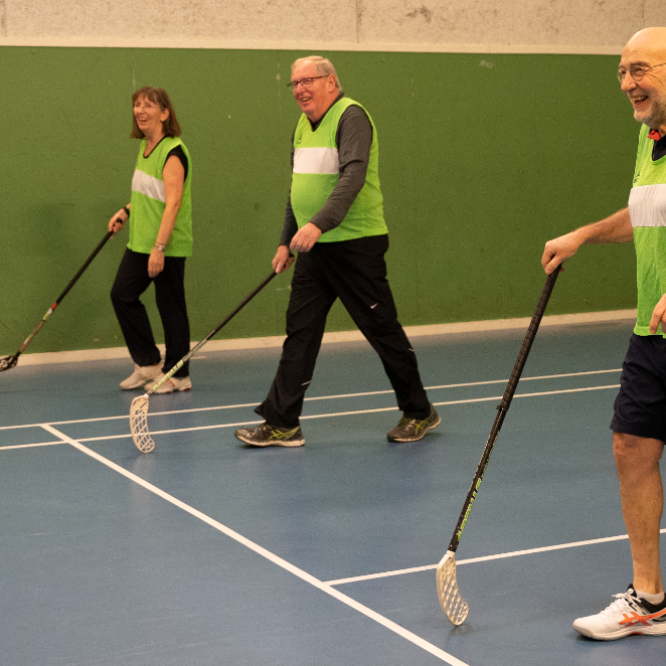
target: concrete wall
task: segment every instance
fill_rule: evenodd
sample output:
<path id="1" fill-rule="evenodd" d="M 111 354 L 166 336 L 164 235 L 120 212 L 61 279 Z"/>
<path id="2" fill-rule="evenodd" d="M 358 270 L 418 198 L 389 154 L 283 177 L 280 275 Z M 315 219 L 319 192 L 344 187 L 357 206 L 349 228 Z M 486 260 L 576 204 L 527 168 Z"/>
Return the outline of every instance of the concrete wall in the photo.
<path id="1" fill-rule="evenodd" d="M 654 22 L 664 7 L 664 0 L 528 0 L 354 0 L 192 0 L 12 0 L 0 0 L 0 45 L 165 46 L 228 48 L 329 48 L 373 50 L 568 53 L 617 53 L 634 32 Z"/>

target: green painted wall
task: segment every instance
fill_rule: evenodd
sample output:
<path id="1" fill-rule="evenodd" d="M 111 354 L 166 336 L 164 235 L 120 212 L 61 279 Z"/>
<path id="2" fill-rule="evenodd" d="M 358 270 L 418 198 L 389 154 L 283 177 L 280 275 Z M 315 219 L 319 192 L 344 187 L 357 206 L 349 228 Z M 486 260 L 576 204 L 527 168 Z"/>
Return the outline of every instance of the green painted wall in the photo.
<path id="1" fill-rule="evenodd" d="M 379 130 L 381 174 L 391 241 L 389 257 L 390 278 L 403 324 L 411 325 L 530 316 L 543 281 L 539 261 L 544 241 L 625 206 L 630 186 L 638 128 L 615 79 L 617 56 L 333 53 L 345 91 L 368 107 Z M 130 97 L 134 89 L 147 84 L 165 87 L 173 99 L 194 164 L 195 255 L 188 261 L 186 284 L 194 339 L 199 339 L 268 273 L 280 231 L 289 178 L 289 140 L 299 112 L 287 88 L 291 62 L 303 52 L 1 47 L 0 52 L 0 115 L 3 139 L 0 154 L 1 248 L 0 353 L 13 354 L 103 235 L 109 216 L 127 201 L 138 141 L 128 139 L 131 123 Z M 124 344 L 107 295 L 126 241 L 124 236 L 111 241 L 30 347 L 31 352 L 113 347 Z M 548 313 L 565 313 L 635 307 L 634 248 L 627 246 L 583 248 L 560 280 Z M 290 277 L 280 275 L 219 337 L 250 337 L 283 334 Z M 329 321 L 329 331 L 354 328 L 344 311 L 336 307 Z M 150 310 L 159 340 L 162 331 L 149 295 Z"/>

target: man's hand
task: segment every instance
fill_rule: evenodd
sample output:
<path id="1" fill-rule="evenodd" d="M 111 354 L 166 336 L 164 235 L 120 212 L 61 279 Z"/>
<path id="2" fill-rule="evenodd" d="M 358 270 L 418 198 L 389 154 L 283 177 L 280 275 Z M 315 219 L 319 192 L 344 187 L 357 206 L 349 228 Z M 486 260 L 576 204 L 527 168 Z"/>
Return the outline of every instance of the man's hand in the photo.
<path id="1" fill-rule="evenodd" d="M 297 252 L 309 252 L 322 234 L 321 230 L 316 225 L 311 222 L 308 222 L 295 234 L 291 242 L 290 247 L 291 250 Z"/>
<path id="2" fill-rule="evenodd" d="M 569 233 L 549 241 L 546 243 L 541 262 L 546 274 L 550 274 L 561 264 L 576 253 L 579 247 L 584 244 L 617 243 L 631 242 L 633 238 L 633 229 L 628 208 L 624 208 L 605 219 L 579 228 Z"/>
<path id="3" fill-rule="evenodd" d="M 280 245 L 272 262 L 273 269 L 279 274 L 289 269 L 294 260 L 294 256 L 290 251 L 289 247 L 285 245 Z"/>
<path id="4" fill-rule="evenodd" d="M 567 234 L 546 242 L 541 262 L 546 274 L 550 275 L 553 271 L 565 261 L 576 253 L 582 243 L 576 230 Z"/>
<path id="5" fill-rule="evenodd" d="M 164 253 L 159 251 L 154 247 L 150 255 L 148 263 L 148 273 L 150 278 L 155 278 L 158 274 L 162 272 L 164 268 Z"/>
<path id="6" fill-rule="evenodd" d="M 649 330 L 651 334 L 656 334 L 660 323 L 662 324 L 662 332 L 666 332 L 666 294 L 664 294 L 655 307 L 650 322 Z"/>

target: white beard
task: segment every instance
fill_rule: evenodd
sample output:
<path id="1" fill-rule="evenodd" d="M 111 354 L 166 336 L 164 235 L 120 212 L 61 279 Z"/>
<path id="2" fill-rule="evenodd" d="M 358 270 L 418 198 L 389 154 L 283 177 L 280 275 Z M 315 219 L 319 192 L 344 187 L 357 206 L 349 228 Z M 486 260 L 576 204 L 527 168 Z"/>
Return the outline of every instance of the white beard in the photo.
<path id="1" fill-rule="evenodd" d="M 635 119 L 652 129 L 656 129 L 666 124 L 666 93 L 665 93 L 657 98 L 650 96 L 650 106 L 648 110 L 643 111 L 635 110 L 634 115 Z"/>

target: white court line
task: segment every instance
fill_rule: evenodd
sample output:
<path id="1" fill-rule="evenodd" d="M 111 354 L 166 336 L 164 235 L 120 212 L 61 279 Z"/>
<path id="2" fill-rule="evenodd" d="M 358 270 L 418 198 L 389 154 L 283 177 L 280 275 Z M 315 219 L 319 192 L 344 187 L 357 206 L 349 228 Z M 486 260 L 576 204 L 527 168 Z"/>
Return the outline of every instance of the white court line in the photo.
<path id="1" fill-rule="evenodd" d="M 184 428 L 151 431 L 151 435 L 174 434 L 218 429 L 243 427 L 251 425 L 257 425 L 263 421 L 257 420 L 252 421 L 218 424 L 203 426 L 195 426 Z M 359 415 L 384 412 L 398 411 L 398 406 L 392 407 L 350 411 L 301 416 L 299 420 L 304 420 Z M 514 399 L 591 391 L 619 388 L 620 384 L 615 385 L 604 385 L 600 386 L 520 394 L 514 395 Z M 502 400 L 503 396 L 493 396 L 493 397 L 437 402 L 433 403 L 434 406 L 443 406 L 478 403 Z M 131 432 L 126 434 L 81 438 L 77 441 L 86 442 L 105 441 L 119 439 L 126 439 L 131 437 Z M 29 446 L 39 446 L 39 443 L 29 445 L 20 445 L 16 447 L 0 447 L 0 451 L 6 448 L 17 448 Z M 32 427 L 41 427 L 43 424 L 36 424 Z M 126 416 L 122 418 L 130 418 Z"/>
<path id="2" fill-rule="evenodd" d="M 491 380 L 453 384 L 441 385 L 425 387 L 426 391 L 438 390 L 456 388 L 502 384 L 507 384 L 509 379 L 500 379 L 498 380 Z M 557 374 L 544 376 L 524 377 L 519 381 L 529 381 L 551 379 L 582 376 L 598 374 L 621 372 L 621 369 L 613 369 L 609 370 L 589 371 L 584 372 L 574 373 Z M 305 398 L 306 401 L 322 400 L 352 397 L 356 397 L 386 394 L 393 394 L 394 390 L 384 390 L 380 391 L 355 393 L 337 395 L 321 396 Z"/>
<path id="3" fill-rule="evenodd" d="M 238 533 L 174 497 L 86 447 L 47 424 L 39 424 L 43 429 L 82 452 L 151 492 L 195 517 L 283 569 L 376 622 L 452 666 L 469 666 L 463 662 L 411 632 L 351 598 Z"/>
<path id="4" fill-rule="evenodd" d="M 628 534 L 595 539 L 543 547 L 510 552 L 461 560 L 456 562 L 456 566 L 490 561 L 527 555 L 579 547 L 628 539 Z M 438 564 L 423 566 L 346 578 L 326 581 L 327 585 L 339 585 L 415 573 L 436 569 Z M 661 535 L 666 533 L 666 528 L 660 530 Z"/>
<path id="5" fill-rule="evenodd" d="M 197 408 L 156 412 L 148 415 L 152 417 L 157 416 L 180 414 L 255 407 L 258 402 Z M 621 368 L 606 370 L 590 371 L 539 376 L 521 378 L 520 382 L 593 375 L 598 374 L 621 372 Z M 392 390 L 377 391 L 321 396 L 306 397 L 304 401 L 315 401 L 389 394 L 393 394 Z M 426 391 L 489 385 L 498 384 L 507 384 L 508 379 L 441 385 L 425 387 Z M 54 425 L 63 425 L 100 422 L 125 419 L 128 415 L 115 416 L 73 420 L 57 421 L 50 422 Z M 39 427 L 39 423 L 9 426 L 0 426 L 0 430 L 6 430 Z M 434 403 L 441 406 L 448 403 Z"/>
<path id="6" fill-rule="evenodd" d="M 551 391 L 533 392 L 513 395 L 513 399 L 532 397 L 536 397 L 550 395 L 565 394 L 599 390 L 610 389 L 616 389 L 620 387 L 620 384 L 608 385 Z M 432 404 L 438 406 L 469 403 L 482 402 L 496 400 L 501 400 L 504 396 L 495 396 L 497 397 L 482 398 L 456 401 L 438 402 Z"/>
<path id="7" fill-rule="evenodd" d="M 20 449 L 25 448 L 30 448 L 47 446 L 60 445 L 64 442 L 61 441 L 54 441 L 50 442 L 34 443 L 28 444 L 16 445 L 4 446 L 0 447 L 0 450 Z"/>
<path id="8" fill-rule="evenodd" d="M 251 403 L 190 409 L 155 412 L 147 416 L 156 416 L 180 414 L 203 411 L 243 408 L 250 408 L 254 407 L 258 404 L 256 401 Z M 128 419 L 130 414 L 124 414 L 115 416 L 59 421 L 53 421 L 52 425 L 65 425 L 91 423 Z M 40 427 L 41 423 L 34 423 L 30 424 L 26 424 L 10 426 L 0 426 L 0 430 L 7 430 Z M 142 395 L 137 392 L 137 396 Z"/>

